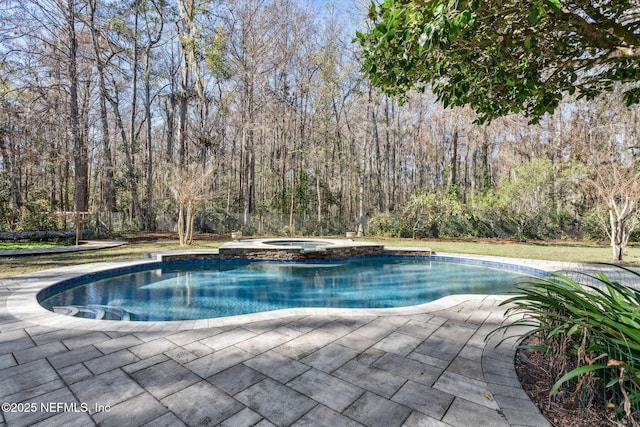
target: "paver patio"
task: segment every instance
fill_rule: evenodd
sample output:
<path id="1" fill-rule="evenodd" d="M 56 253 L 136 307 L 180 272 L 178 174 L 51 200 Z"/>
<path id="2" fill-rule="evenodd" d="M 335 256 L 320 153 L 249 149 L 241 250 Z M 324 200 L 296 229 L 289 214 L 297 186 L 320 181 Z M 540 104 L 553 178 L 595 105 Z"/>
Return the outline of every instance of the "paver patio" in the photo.
<path id="1" fill-rule="evenodd" d="M 146 330 L 85 330 L 63 326 L 45 326 L 13 315 L 6 301 L 24 285 L 25 278 L 0 279 L 0 402 L 16 405 L 3 406 L 0 426 L 63 425 L 174 426 L 178 425 L 277 426 L 285 425 L 302 426 L 542 426 L 549 425 L 518 384 L 513 362 L 515 352 L 513 339 L 495 349 L 496 336 L 485 343 L 485 336 L 504 321 L 504 307 L 498 306 L 502 296 L 447 297 L 448 302 L 423 305 L 420 310 L 364 315 L 329 314 L 291 316 L 187 330 L 167 330 L 150 323 Z"/>

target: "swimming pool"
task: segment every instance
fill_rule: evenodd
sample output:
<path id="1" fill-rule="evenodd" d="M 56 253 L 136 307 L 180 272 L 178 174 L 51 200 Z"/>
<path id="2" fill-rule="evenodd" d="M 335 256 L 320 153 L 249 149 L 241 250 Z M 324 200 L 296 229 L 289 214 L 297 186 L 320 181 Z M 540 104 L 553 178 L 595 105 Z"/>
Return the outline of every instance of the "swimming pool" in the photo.
<path id="1" fill-rule="evenodd" d="M 149 321 L 166 321 L 206 319 L 302 307 L 353 308 L 387 308 L 411 306 L 437 300 L 444 296 L 458 294 L 497 294 L 507 292 L 526 273 L 457 262 L 436 261 L 425 257 L 366 257 L 362 258 L 307 262 L 273 262 L 240 260 L 232 261 L 159 263 L 118 274 L 106 273 L 100 276 L 69 281 L 41 291 L 37 297 L 40 304 L 51 311 L 78 317 L 114 320 Z"/>

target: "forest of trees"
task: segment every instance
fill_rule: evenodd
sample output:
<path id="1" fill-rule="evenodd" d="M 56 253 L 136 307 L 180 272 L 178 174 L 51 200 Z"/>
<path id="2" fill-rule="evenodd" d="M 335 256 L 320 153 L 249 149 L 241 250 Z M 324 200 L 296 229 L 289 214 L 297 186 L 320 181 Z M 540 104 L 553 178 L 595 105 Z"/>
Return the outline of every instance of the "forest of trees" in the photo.
<path id="1" fill-rule="evenodd" d="M 173 230 L 177 221 L 195 217 L 195 229 L 213 232 L 328 234 L 359 230 L 382 235 L 413 237 L 464 236 L 535 238 L 605 238 L 608 225 L 606 188 L 612 181 L 601 172 L 635 165 L 640 127 L 637 106 L 627 107 L 620 100 L 623 87 L 592 101 L 564 97 L 554 115 L 546 115 L 533 126 L 525 116 L 511 115 L 478 125 L 476 112 L 460 107 L 445 109 L 430 92 L 412 93 L 402 105 L 373 86 L 363 73 L 359 45 L 353 42 L 356 26 L 364 24 L 366 9 L 345 10 L 339 4 L 285 0 L 173 1 L 27 0 L 2 2 L 0 13 L 0 231 L 73 227 L 73 212 L 80 212 L 104 230 Z"/>

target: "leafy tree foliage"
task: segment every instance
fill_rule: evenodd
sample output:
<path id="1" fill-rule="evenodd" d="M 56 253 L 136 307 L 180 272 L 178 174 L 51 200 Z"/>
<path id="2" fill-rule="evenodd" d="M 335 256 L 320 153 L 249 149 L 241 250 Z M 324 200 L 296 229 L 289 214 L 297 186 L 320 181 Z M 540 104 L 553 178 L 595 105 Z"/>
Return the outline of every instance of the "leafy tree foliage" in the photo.
<path id="1" fill-rule="evenodd" d="M 44 198 L 40 198 L 28 202 L 24 207 L 17 229 L 22 230 L 39 230 L 43 231 L 56 230 L 59 228 L 55 217 L 51 215 L 51 206 L 48 200 Z"/>
<path id="2" fill-rule="evenodd" d="M 451 191 L 445 192 L 420 193 L 413 196 L 394 213 L 375 215 L 369 223 L 369 232 L 375 235 L 416 238 L 469 236 L 529 239 L 561 238 L 567 236 L 582 236 L 582 231 L 576 227 L 577 223 L 594 221 L 582 216 L 582 210 L 577 206 L 582 200 L 580 184 L 588 171 L 582 163 L 569 164 L 562 162 L 554 163 L 541 159 L 535 159 L 530 162 L 515 167 L 510 175 L 500 181 L 495 189 L 486 189 L 469 195 L 465 204 Z"/>
<path id="3" fill-rule="evenodd" d="M 369 223 L 369 230 L 372 234 L 393 237 L 423 238 L 465 235 L 464 231 L 460 232 L 460 224 L 465 222 L 463 206 L 453 191 L 439 191 L 431 193 L 422 192 L 414 195 L 394 214 L 382 214 L 374 216 Z"/>
<path id="4" fill-rule="evenodd" d="M 411 89 L 423 90 L 428 84 L 446 106 L 470 105 L 478 114 L 481 123 L 507 114 L 522 112 L 535 123 L 546 113 L 551 113 L 557 108 L 564 92 L 591 99 L 603 92 L 611 91 L 616 83 L 629 83 L 623 96 L 627 105 L 638 103 L 640 99 L 640 9 L 636 0 L 578 0 L 493 1 L 481 0 L 385 0 L 378 6 L 372 4 L 369 14 L 370 28 L 357 34 L 364 56 L 364 69 L 374 84 L 390 94 L 404 96 Z"/>
<path id="5" fill-rule="evenodd" d="M 436 192 L 438 193 L 418 194 L 412 197 L 404 207 L 402 216 L 405 220 L 406 226 L 411 233 L 411 237 L 439 237 L 441 233 L 446 220 L 462 213 L 462 208 L 456 196 L 448 192 Z"/>
<path id="6" fill-rule="evenodd" d="M 528 237 L 535 238 L 550 236 L 556 237 L 556 230 L 563 230 L 563 224 L 554 224 L 555 220 L 560 220 L 564 213 L 557 210 L 559 205 L 570 208 L 572 204 L 570 200 L 571 196 L 576 194 L 580 180 L 587 174 L 583 165 L 579 163 L 572 165 L 559 163 L 555 164 L 543 159 L 534 159 L 530 163 L 521 165 L 513 170 L 514 178 L 505 180 L 499 184 L 497 205 L 500 209 L 504 219 L 515 226 L 519 240 L 524 240 Z"/>

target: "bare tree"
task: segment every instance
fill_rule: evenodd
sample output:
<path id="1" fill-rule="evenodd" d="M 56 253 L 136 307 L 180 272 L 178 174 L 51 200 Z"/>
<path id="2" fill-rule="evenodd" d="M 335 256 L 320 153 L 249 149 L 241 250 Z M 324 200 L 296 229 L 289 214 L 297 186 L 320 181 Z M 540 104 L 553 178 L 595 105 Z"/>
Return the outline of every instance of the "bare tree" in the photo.
<path id="1" fill-rule="evenodd" d="M 181 246 L 192 244 L 193 240 L 194 225 L 197 203 L 208 196 L 208 181 L 214 169 L 210 168 L 203 172 L 201 166 L 195 162 L 181 166 L 173 166 L 170 175 L 167 180 L 172 194 L 178 206 L 178 216 L 177 229 Z"/>
<path id="2" fill-rule="evenodd" d="M 597 168 L 595 176 L 590 182 L 590 186 L 594 190 L 598 200 L 606 209 L 606 216 L 603 220 L 604 229 L 609 237 L 614 261 L 621 262 L 632 233 L 640 221 L 640 174 L 636 169 L 613 162 Z"/>

